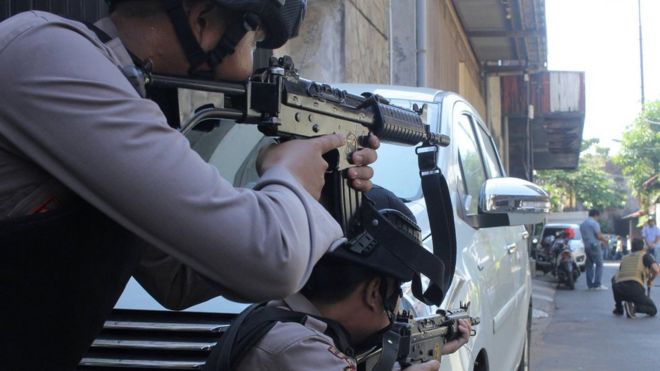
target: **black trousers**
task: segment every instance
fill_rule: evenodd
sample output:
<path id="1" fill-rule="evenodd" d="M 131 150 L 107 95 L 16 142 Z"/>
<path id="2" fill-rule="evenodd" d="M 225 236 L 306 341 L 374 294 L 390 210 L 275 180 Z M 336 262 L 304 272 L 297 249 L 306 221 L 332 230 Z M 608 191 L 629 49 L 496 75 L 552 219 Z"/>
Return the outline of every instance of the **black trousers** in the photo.
<path id="1" fill-rule="evenodd" d="M 626 281 L 615 283 L 615 280 L 613 276 L 612 281 L 613 295 L 616 309 L 622 310 L 622 301 L 634 302 L 635 306 L 635 311 L 639 313 L 644 313 L 650 316 L 655 316 L 657 312 L 656 306 L 654 303 L 646 294 L 643 286 L 637 282 L 633 281 Z"/>

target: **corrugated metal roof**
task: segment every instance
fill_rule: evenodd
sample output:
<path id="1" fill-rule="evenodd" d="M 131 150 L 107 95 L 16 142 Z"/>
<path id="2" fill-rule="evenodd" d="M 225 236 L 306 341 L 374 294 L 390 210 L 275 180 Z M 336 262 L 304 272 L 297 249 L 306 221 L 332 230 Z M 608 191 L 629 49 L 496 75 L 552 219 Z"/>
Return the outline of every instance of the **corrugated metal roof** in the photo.
<path id="1" fill-rule="evenodd" d="M 544 0 L 452 0 L 472 47 L 479 61 L 487 70 L 492 72 L 518 70 L 536 71 L 545 69 L 547 62 L 547 47 Z"/>

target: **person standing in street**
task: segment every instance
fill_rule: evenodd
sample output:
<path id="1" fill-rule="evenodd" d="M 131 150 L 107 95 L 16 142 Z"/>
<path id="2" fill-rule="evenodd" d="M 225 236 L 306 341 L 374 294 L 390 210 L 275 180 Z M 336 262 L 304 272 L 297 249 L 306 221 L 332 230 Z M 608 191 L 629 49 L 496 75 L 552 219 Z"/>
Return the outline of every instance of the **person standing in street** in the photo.
<path id="1" fill-rule="evenodd" d="M 655 221 L 655 217 L 652 215 L 648 218 L 647 223 L 643 228 L 641 234 L 648 252 L 653 255 L 654 258 L 656 258 L 656 254 L 655 249 L 660 243 L 660 228 L 658 228 Z"/>
<path id="2" fill-rule="evenodd" d="M 623 258 L 617 273 L 612 279 L 612 288 L 615 304 L 613 314 L 618 315 L 623 315 L 624 311 L 628 318 L 635 318 L 637 313 L 644 313 L 650 316 L 655 316 L 657 312 L 657 308 L 651 298 L 645 294 L 644 285 L 652 286 L 654 278 L 660 273 L 660 267 L 651 253 L 644 248 L 644 242 L 640 239 L 633 239 L 632 244 L 632 252 Z"/>
<path id="3" fill-rule="evenodd" d="M 608 288 L 601 284 L 603 261 L 603 257 L 601 247 L 601 243 L 607 243 L 606 239 L 601 232 L 599 223 L 600 215 L 600 211 L 596 209 L 589 210 L 589 216 L 580 226 L 580 230 L 585 247 L 586 259 L 586 274 L 587 286 L 589 290 L 607 290 Z"/>
<path id="4" fill-rule="evenodd" d="M 614 259 L 616 260 L 620 260 L 622 258 L 623 254 L 624 247 L 624 243 L 620 235 L 617 235 L 616 240 L 614 255 Z"/>

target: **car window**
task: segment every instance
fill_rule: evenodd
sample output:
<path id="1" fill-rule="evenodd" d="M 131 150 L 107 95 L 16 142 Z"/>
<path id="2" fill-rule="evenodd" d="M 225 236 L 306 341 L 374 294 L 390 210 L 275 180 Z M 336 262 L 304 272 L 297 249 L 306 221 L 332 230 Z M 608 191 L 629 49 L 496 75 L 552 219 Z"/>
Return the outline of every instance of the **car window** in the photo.
<path id="1" fill-rule="evenodd" d="M 417 156 L 413 147 L 388 143 L 383 143 L 377 152 L 378 156 L 378 160 L 370 166 L 374 169 L 373 183 L 386 188 L 394 193 L 400 198 L 407 200 L 419 199 L 422 195 L 420 176 Z M 437 103 L 426 103 L 428 108 L 428 123 L 433 131 L 438 132 L 439 128 L 439 108 Z M 399 100 L 390 100 L 392 104 L 405 108 L 411 108 L 415 101 Z M 441 156 L 444 151 L 440 151 Z M 422 103 L 416 102 L 421 105 Z"/>
<path id="2" fill-rule="evenodd" d="M 566 226 L 560 226 L 556 227 L 552 226 L 554 227 L 546 227 L 543 232 L 543 236 L 544 238 L 549 235 L 555 235 L 555 236 L 567 228 Z M 575 234 L 574 238 L 571 240 L 581 240 L 582 238 L 579 228 L 580 227 L 570 227 L 573 231 Z"/>
<path id="3" fill-rule="evenodd" d="M 476 214 L 478 211 L 478 205 L 481 188 L 486 179 L 486 174 L 474 133 L 471 117 L 465 113 L 461 113 L 455 117 L 455 122 L 453 134 L 453 139 L 458 150 L 458 159 L 464 187 L 463 192 L 463 205 L 464 211 L 468 214 Z"/>
<path id="4" fill-rule="evenodd" d="M 500 165 L 500 160 L 491 137 L 484 129 L 481 125 L 477 125 L 477 131 L 481 147 L 484 151 L 483 155 L 486 166 L 488 173 L 488 178 L 493 178 L 502 177 L 503 175 L 502 169 Z"/>
<path id="5" fill-rule="evenodd" d="M 192 149 L 199 153 L 204 160 L 218 169 L 221 175 L 237 187 L 253 187 L 256 183 L 258 176 L 256 169 L 256 158 L 260 148 L 274 142 L 272 138 L 265 137 L 258 130 L 256 125 L 236 124 L 234 120 L 222 119 L 207 119 L 195 124 L 185 134 L 190 142 Z"/>

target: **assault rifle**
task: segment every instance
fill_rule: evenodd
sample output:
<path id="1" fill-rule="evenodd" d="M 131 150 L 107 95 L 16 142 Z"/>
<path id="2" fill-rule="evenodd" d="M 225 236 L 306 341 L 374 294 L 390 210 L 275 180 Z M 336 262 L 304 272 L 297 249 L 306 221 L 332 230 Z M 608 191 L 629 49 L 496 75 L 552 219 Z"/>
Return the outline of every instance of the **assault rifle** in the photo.
<path id="1" fill-rule="evenodd" d="M 382 346 L 367 352 L 357 357 L 359 371 L 391 371 L 394 363 L 398 361 L 403 369 L 412 364 L 422 363 L 434 359 L 439 361 L 442 354 L 442 348 L 445 343 L 461 336 L 458 330 L 458 322 L 461 318 L 470 320 L 472 326 L 478 325 L 481 320 L 477 317 L 471 317 L 468 313 L 469 303 L 454 310 L 438 310 L 437 314 L 425 317 L 414 318 L 405 311 L 397 315 L 392 327 L 383 337 Z M 476 330 L 472 329 L 471 337 L 476 335 Z"/>
<path id="2" fill-rule="evenodd" d="M 148 88 L 181 88 L 222 94 L 220 101 L 224 103 L 224 107 L 208 106 L 196 113 L 209 118 L 235 119 L 238 123 L 255 124 L 263 134 L 285 140 L 296 138 L 308 138 L 326 134 L 341 133 L 347 138 L 347 144 L 325 157 L 330 166 L 322 196 L 326 206 L 348 235 L 350 220 L 360 206 L 361 194 L 348 186 L 345 170 L 351 167 L 350 154 L 363 146 L 368 135 L 375 134 L 381 141 L 412 146 L 421 143 L 431 146 L 448 146 L 449 140 L 448 136 L 432 133 L 425 121 L 424 107 L 411 110 L 392 105 L 381 97 L 368 95 L 356 96 L 328 85 L 304 79 L 299 76 L 290 57 L 272 58 L 269 67 L 257 72 L 251 80 L 244 83 L 185 79 L 181 78 L 148 74 L 145 79 Z"/>

